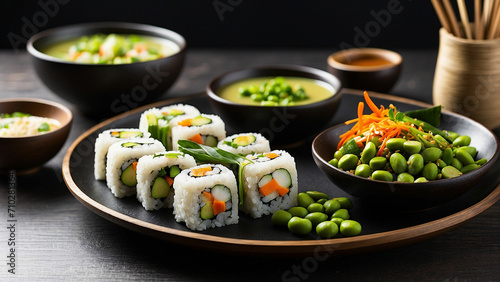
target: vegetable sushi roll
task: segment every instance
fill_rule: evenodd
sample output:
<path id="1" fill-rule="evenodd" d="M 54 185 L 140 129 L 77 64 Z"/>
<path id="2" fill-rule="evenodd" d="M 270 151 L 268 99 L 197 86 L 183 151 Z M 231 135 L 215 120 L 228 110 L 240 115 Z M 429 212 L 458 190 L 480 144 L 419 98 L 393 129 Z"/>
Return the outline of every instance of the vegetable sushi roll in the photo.
<path id="1" fill-rule="evenodd" d="M 182 171 L 174 180 L 175 193 L 174 198 L 174 211 L 176 222 L 185 222 L 187 227 L 191 229 L 200 231 L 209 228 L 218 227 L 238 223 L 238 200 L 236 179 L 232 171 L 221 165 L 206 164 L 198 166 Z"/>
<path id="2" fill-rule="evenodd" d="M 138 159 L 143 156 L 165 151 L 165 150 L 161 142 L 151 138 L 138 138 L 117 142 L 110 146 L 107 156 L 106 171 L 106 179 L 107 185 L 115 196 L 119 198 L 136 194 L 137 177 L 136 172 Z"/>
<path id="3" fill-rule="evenodd" d="M 173 182 L 177 175 L 183 170 L 196 166 L 196 161 L 192 156 L 176 151 L 168 151 L 151 155 L 143 156 L 138 160 L 137 169 L 137 198 L 146 210 L 157 210 L 163 207 L 173 208 L 174 195 Z"/>
<path id="4" fill-rule="evenodd" d="M 186 116 L 196 116 L 201 114 L 198 109 L 190 105 L 179 104 L 175 104 L 158 109 L 159 108 L 152 108 L 146 111 L 141 115 L 139 123 L 139 129 L 150 133 L 151 137 L 161 141 L 167 150 L 172 150 L 171 137 L 171 133 L 170 122 L 173 118 L 177 117 Z"/>
<path id="5" fill-rule="evenodd" d="M 277 150 L 267 153 L 249 155 L 245 157 L 253 162 L 244 167 L 241 178 L 243 182 L 244 192 L 244 200 L 243 205 L 239 207 L 246 213 L 255 218 L 258 218 L 273 213 L 278 210 L 283 209 L 289 209 L 297 204 L 298 183 L 297 176 L 297 172 L 294 159 L 290 154 L 284 151 Z"/>
<path id="6" fill-rule="evenodd" d="M 237 134 L 227 137 L 219 142 L 217 147 L 229 152 L 236 154 L 240 154 L 245 156 L 249 154 L 262 153 L 271 151 L 270 147 L 269 142 L 265 137 L 258 133 L 244 133 L 240 134 Z"/>
<path id="7" fill-rule="evenodd" d="M 96 180 L 106 180 L 106 156 L 108 152 L 109 147 L 114 143 L 125 140 L 133 138 L 148 138 L 150 135 L 150 133 L 142 131 L 136 128 L 119 128 L 113 129 L 106 130 L 99 134 L 95 142 L 94 174 Z"/>
<path id="8" fill-rule="evenodd" d="M 177 140 L 190 140 L 199 144 L 215 147 L 217 146 L 218 142 L 226 137 L 225 124 L 218 115 L 202 114 L 197 116 L 183 117 L 176 118 L 171 121 L 172 133 L 172 140 L 173 150 L 178 150 Z"/>

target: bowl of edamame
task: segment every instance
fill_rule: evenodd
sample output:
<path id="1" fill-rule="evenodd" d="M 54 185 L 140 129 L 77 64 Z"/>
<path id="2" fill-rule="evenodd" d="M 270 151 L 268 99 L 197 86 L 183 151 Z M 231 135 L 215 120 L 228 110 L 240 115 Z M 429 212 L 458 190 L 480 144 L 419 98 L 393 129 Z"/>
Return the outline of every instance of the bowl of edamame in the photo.
<path id="1" fill-rule="evenodd" d="M 327 72 L 309 67 L 288 65 L 280 66 L 266 66 L 241 69 L 228 72 L 217 77 L 206 87 L 209 100 L 216 113 L 220 115 L 231 128 L 236 128 L 240 131 L 259 132 L 269 139 L 274 146 L 291 146 L 299 144 L 325 127 L 335 114 L 342 95 L 341 90 L 342 86 L 339 79 Z"/>
<path id="2" fill-rule="evenodd" d="M 368 98 L 366 102 L 378 114 L 360 115 L 355 120 L 326 129 L 315 138 L 312 145 L 312 154 L 315 162 L 335 185 L 353 196 L 379 203 L 411 210 L 425 209 L 439 205 L 459 197 L 475 185 L 488 171 L 497 160 L 499 153 L 498 139 L 491 131 L 476 121 L 454 113 L 440 112 L 439 127 L 435 127 L 428 123 L 405 114 L 392 107 L 387 109 L 375 107 Z M 370 119 L 387 123 L 387 130 L 380 124 L 373 124 Z M 367 127 L 376 128 L 382 136 L 375 136 Z M 428 111 L 435 111 L 441 107 L 434 107 Z M 401 126 L 390 124 L 390 119 Z M 432 132 L 427 130 L 427 126 L 432 126 Z M 395 130 L 398 134 L 390 134 L 391 130 Z M 383 111 L 388 117 L 383 117 Z"/>

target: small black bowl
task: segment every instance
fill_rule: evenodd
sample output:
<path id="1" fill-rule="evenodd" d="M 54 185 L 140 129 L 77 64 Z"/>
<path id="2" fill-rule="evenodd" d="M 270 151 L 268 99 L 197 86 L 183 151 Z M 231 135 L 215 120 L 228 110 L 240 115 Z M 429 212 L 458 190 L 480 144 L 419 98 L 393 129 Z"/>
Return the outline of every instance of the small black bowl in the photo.
<path id="1" fill-rule="evenodd" d="M 472 140 L 471 146 L 475 146 L 478 151 L 477 159 L 485 158 L 489 161 L 476 170 L 455 178 L 435 180 L 424 183 L 385 182 L 361 177 L 341 170 L 328 163 L 332 158 L 340 140 L 339 135 L 350 129 L 352 125 L 341 124 L 325 130 L 314 139 L 312 146 L 312 153 L 314 161 L 327 177 L 338 187 L 353 196 L 388 206 L 406 210 L 419 210 L 434 207 L 456 198 L 472 188 L 495 163 L 499 155 L 499 145 L 498 140 L 492 132 L 476 121 L 454 113 L 444 112 L 440 128 L 470 136 Z"/>
<path id="2" fill-rule="evenodd" d="M 28 41 L 27 46 L 35 71 L 44 84 L 57 95 L 73 104 L 85 113 L 96 116 L 110 116 L 129 110 L 156 100 L 169 89 L 176 80 L 184 64 L 186 43 L 182 36 L 172 31 L 163 28 L 141 24 L 117 22 L 103 22 L 101 23 L 89 23 L 60 27 L 44 31 L 34 36 Z M 43 53 L 44 49 L 53 44 L 97 33 L 110 34 L 110 33 L 143 35 L 167 39 L 175 43 L 180 49 L 178 53 L 157 60 L 127 64 L 111 65 L 86 64 L 64 61 Z"/>
<path id="3" fill-rule="evenodd" d="M 341 81 L 334 76 L 324 71 L 304 66 L 268 66 L 264 67 L 256 67 L 237 70 L 223 74 L 211 81 L 206 90 L 211 104 L 214 109 L 230 127 L 236 129 L 240 132 L 259 132 L 269 139 L 273 146 L 288 147 L 300 144 L 308 137 L 325 127 L 334 115 L 341 99 Z M 323 81 L 331 85 L 336 92 L 330 98 L 310 104 L 294 106 L 273 106 L 247 105 L 235 103 L 222 98 L 217 94 L 219 89 L 231 83 L 254 77 L 272 77 L 275 76 L 302 77 Z"/>

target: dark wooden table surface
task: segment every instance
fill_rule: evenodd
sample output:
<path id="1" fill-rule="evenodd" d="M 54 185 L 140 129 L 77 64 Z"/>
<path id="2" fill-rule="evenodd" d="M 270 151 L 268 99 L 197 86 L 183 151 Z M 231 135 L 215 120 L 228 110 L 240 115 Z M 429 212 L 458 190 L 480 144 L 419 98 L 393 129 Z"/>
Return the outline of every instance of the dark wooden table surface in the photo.
<path id="1" fill-rule="evenodd" d="M 455 229 L 438 236 L 416 244 L 370 253 L 341 256 L 333 256 L 319 260 L 310 257 L 288 258 L 253 257 L 191 249 L 153 238 L 125 229 L 102 218 L 90 211 L 74 198 L 65 185 L 61 175 L 62 159 L 70 144 L 87 129 L 99 122 L 81 115 L 69 104 L 74 113 L 74 121 L 70 136 L 62 151 L 36 174 L 27 176 L 18 176 L 13 180 L 7 175 L 0 175 L 0 281 L 13 280 L 35 281 L 40 280 L 132 280 L 159 280 L 206 281 L 233 280 L 258 281 L 262 280 L 307 281 L 345 280 L 394 281 L 500 281 L 500 202 L 496 204 L 478 216 Z M 166 97 L 178 97 L 200 93 L 214 76 L 232 69 L 253 65 L 278 64 L 296 64 L 325 69 L 328 50 L 189 50 L 186 65 L 180 78 Z M 65 103 L 43 86 L 34 73 L 26 54 L 0 50 L 0 98 L 13 97 L 38 97 Z M 399 50 L 404 59 L 404 69 L 399 82 L 390 93 L 396 95 L 431 103 L 433 73 L 437 54 L 436 50 Z M 16 221 L 15 230 L 9 230 L 7 206 L 9 185 L 16 185 Z M 7 271 L 13 267 L 8 265 L 10 252 L 9 240 L 13 235 L 15 242 L 15 276 Z"/>

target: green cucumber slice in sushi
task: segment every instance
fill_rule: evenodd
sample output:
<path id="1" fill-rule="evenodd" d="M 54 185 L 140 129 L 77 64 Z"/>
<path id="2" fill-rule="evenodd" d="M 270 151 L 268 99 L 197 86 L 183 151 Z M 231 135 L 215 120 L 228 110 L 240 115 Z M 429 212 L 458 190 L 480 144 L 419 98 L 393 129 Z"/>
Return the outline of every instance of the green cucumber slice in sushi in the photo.
<path id="1" fill-rule="evenodd" d="M 204 145 L 214 147 L 218 146 L 217 145 L 218 141 L 216 137 L 211 135 L 207 135 L 209 136 L 206 136 L 204 143 Z"/>
<path id="2" fill-rule="evenodd" d="M 126 148 L 128 147 L 132 147 L 140 145 L 139 143 L 133 142 L 126 142 L 121 145 L 121 146 Z"/>
<path id="3" fill-rule="evenodd" d="M 265 185 L 270 182 L 273 178 L 274 177 L 270 174 L 266 174 L 268 175 L 264 175 L 260 180 L 258 184 L 259 187 L 261 187 Z"/>
<path id="4" fill-rule="evenodd" d="M 211 192 L 215 200 L 220 201 L 226 202 L 230 200 L 231 198 L 231 193 L 229 188 L 223 185 L 215 185 L 211 190 Z"/>
<path id="5" fill-rule="evenodd" d="M 120 131 L 118 137 L 121 138 L 131 138 L 136 137 L 138 138 L 143 137 L 143 132 L 139 131 Z"/>
<path id="6" fill-rule="evenodd" d="M 171 178 L 175 178 L 181 171 L 179 167 L 180 166 L 175 165 L 171 167 L 170 168 L 169 175 Z"/>
<path id="7" fill-rule="evenodd" d="M 125 170 L 124 169 L 121 175 L 121 180 L 123 183 L 124 184 L 131 187 L 136 186 L 137 184 L 136 172 L 131 163 Z"/>
<path id="8" fill-rule="evenodd" d="M 191 121 L 191 126 L 200 126 L 208 124 L 209 124 L 213 121 L 211 119 L 206 117 L 199 116 L 194 118 Z"/>
<path id="9" fill-rule="evenodd" d="M 247 146 L 255 142 L 256 141 L 256 137 L 253 135 L 242 135 L 244 136 L 239 136 L 233 139 L 232 142 L 238 146 Z"/>
<path id="10" fill-rule="evenodd" d="M 287 188 L 291 186 L 292 182 L 292 180 L 289 172 L 285 169 L 281 168 L 276 170 L 272 173 L 272 176 L 280 186 Z"/>
<path id="11" fill-rule="evenodd" d="M 148 123 L 148 132 L 152 133 L 151 134 L 151 138 L 153 138 L 157 139 L 158 137 L 158 124 L 156 116 L 152 113 L 148 114 L 146 116 Z"/>
<path id="12" fill-rule="evenodd" d="M 200 215 L 202 219 L 210 219 L 214 217 L 213 209 L 213 205 L 212 202 L 208 202 L 201 208 L 200 213 Z"/>
<path id="13" fill-rule="evenodd" d="M 156 199 L 159 199 L 167 197 L 170 191 L 170 186 L 166 180 L 162 177 L 157 177 L 154 181 L 153 186 L 152 184 L 151 196 Z"/>

